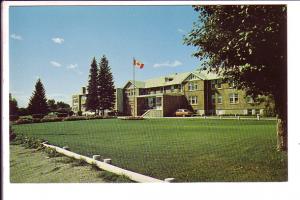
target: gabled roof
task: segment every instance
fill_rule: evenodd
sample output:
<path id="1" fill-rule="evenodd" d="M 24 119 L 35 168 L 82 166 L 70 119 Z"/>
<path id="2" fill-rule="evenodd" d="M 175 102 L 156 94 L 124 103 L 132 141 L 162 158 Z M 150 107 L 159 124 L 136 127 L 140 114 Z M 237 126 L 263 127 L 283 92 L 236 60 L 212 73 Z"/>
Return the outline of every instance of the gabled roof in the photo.
<path id="1" fill-rule="evenodd" d="M 190 72 L 186 72 L 184 73 L 172 74 L 167 76 L 157 77 L 159 78 L 150 79 L 145 81 L 145 88 L 150 88 L 154 87 L 167 86 L 171 85 L 180 84 L 192 73 Z M 165 80 L 168 79 L 173 79 L 169 81 L 167 81 Z"/>
<path id="2" fill-rule="evenodd" d="M 194 72 L 194 73 L 199 75 L 205 78 L 203 79 L 205 80 L 209 80 L 218 79 L 222 77 L 217 74 L 218 73 L 213 72 L 209 72 L 208 70 L 205 70 L 201 69 Z"/>
<path id="3" fill-rule="evenodd" d="M 135 81 L 136 88 L 149 88 L 174 85 L 180 84 L 183 82 L 192 74 L 196 76 L 200 79 L 205 80 L 211 80 L 221 78 L 215 73 L 209 72 L 206 70 L 196 70 L 198 71 L 179 73 L 171 74 L 167 76 L 163 76 L 156 78 L 151 79 L 144 81 Z M 133 84 L 133 83 L 132 79 L 125 84 L 124 89 L 129 83 Z"/>
<path id="4" fill-rule="evenodd" d="M 124 89 L 130 82 L 130 84 L 134 84 L 135 81 L 135 87 L 138 88 L 145 88 L 145 82 L 141 81 L 136 81 L 138 80 L 132 81 L 134 80 L 130 80 L 125 84 Z"/>

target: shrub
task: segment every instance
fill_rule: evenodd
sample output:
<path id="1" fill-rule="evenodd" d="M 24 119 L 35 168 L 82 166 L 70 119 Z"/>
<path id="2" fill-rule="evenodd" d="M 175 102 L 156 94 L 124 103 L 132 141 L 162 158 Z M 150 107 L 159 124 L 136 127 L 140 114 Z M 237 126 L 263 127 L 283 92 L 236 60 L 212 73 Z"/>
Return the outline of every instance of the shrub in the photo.
<path id="1" fill-rule="evenodd" d="M 68 114 L 70 116 L 71 116 L 75 114 L 73 111 L 69 111 Z"/>
<path id="2" fill-rule="evenodd" d="M 130 116 L 121 118 L 123 120 L 143 120 L 144 118 L 140 116 Z"/>
<path id="3" fill-rule="evenodd" d="M 19 119 L 19 116 L 17 115 L 10 115 L 10 121 L 15 121 Z"/>
<path id="4" fill-rule="evenodd" d="M 11 143 L 16 137 L 16 135 L 13 131 L 11 125 L 9 127 L 9 139 Z"/>
<path id="5" fill-rule="evenodd" d="M 39 118 L 33 118 L 32 121 L 32 123 L 40 123 L 41 121 L 41 119 Z"/>
<path id="6" fill-rule="evenodd" d="M 57 117 L 68 117 L 68 113 L 59 113 L 58 112 Z"/>
<path id="7" fill-rule="evenodd" d="M 61 117 L 46 117 L 45 119 L 45 116 L 42 120 L 41 118 L 41 122 L 56 122 L 63 121 L 63 118 Z"/>
<path id="8" fill-rule="evenodd" d="M 20 116 L 20 119 L 27 119 L 32 120 L 32 116 L 30 115 L 26 115 L 28 116 Z"/>
<path id="9" fill-rule="evenodd" d="M 73 121 L 81 120 L 85 120 L 89 119 L 83 116 L 69 116 L 71 117 L 67 117 L 62 120 L 65 121 Z"/>
<path id="10" fill-rule="evenodd" d="M 78 116 L 82 116 L 82 111 L 78 111 L 77 114 Z"/>
<path id="11" fill-rule="evenodd" d="M 14 124 L 26 124 L 33 123 L 33 119 L 27 118 L 21 118 L 17 120 L 17 122 L 16 120 Z"/>
<path id="12" fill-rule="evenodd" d="M 41 119 L 46 115 L 44 114 L 32 114 L 32 118 L 35 119 Z"/>
<path id="13" fill-rule="evenodd" d="M 103 119 L 105 117 L 97 115 L 96 115 L 94 116 L 88 116 L 85 118 L 90 119 Z"/>

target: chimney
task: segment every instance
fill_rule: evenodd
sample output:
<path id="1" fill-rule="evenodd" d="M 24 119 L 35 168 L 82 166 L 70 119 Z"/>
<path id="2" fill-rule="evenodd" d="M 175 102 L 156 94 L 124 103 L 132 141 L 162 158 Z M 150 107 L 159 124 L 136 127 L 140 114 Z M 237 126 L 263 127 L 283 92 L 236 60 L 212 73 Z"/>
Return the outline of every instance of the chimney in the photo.
<path id="1" fill-rule="evenodd" d="M 86 87 L 82 87 L 82 91 L 81 92 L 82 94 L 86 94 Z"/>

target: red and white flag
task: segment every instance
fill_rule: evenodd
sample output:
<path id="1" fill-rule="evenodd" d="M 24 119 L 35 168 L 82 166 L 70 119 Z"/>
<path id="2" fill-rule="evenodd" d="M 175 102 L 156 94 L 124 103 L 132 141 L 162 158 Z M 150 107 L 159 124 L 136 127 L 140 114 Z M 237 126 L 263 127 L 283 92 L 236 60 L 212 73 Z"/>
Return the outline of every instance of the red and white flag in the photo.
<path id="1" fill-rule="evenodd" d="M 134 66 L 140 68 L 141 70 L 144 66 L 145 65 L 141 62 L 135 59 L 133 59 L 133 64 Z"/>

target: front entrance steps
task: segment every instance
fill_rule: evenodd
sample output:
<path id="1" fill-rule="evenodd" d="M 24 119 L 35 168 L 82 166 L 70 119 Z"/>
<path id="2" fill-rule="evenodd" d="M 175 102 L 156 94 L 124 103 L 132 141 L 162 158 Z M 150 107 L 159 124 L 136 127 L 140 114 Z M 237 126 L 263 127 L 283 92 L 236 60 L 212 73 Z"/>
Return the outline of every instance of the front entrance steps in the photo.
<path id="1" fill-rule="evenodd" d="M 142 117 L 147 118 L 152 118 L 163 117 L 163 111 L 161 110 L 154 109 L 150 109 L 146 111 L 142 116 Z"/>

